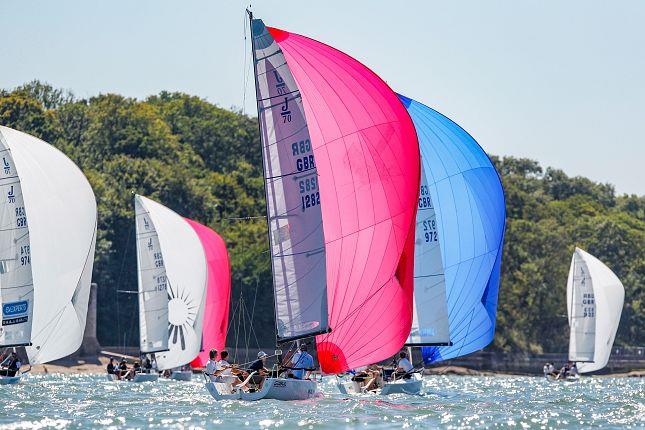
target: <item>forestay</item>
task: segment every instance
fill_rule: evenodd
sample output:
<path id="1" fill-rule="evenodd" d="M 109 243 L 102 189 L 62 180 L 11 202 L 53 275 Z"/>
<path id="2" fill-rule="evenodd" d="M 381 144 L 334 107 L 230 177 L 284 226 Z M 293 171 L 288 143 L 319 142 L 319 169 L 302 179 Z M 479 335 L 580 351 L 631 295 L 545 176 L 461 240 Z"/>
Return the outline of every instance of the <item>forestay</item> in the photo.
<path id="1" fill-rule="evenodd" d="M 305 37 L 273 28 L 266 29 L 260 20 L 253 23 L 257 51 L 261 122 L 265 134 L 278 133 L 274 124 L 290 120 L 276 115 L 290 112 L 292 122 L 303 128 L 306 121 L 309 138 L 300 147 L 300 139 L 288 139 L 287 153 L 297 159 L 307 157 L 317 172 L 315 208 L 320 211 L 323 232 L 317 240 L 324 240 L 326 280 L 330 333 L 316 336 L 318 357 L 323 373 L 334 373 L 384 360 L 399 351 L 410 333 L 412 314 L 414 227 L 420 172 L 418 142 L 409 116 L 395 94 L 377 75 L 356 60 L 329 46 Z M 276 87 L 275 100 L 267 101 L 262 79 L 276 86 L 283 80 L 292 94 L 280 95 Z M 276 67 L 280 79 L 259 63 L 268 60 Z M 264 120 L 264 108 L 272 105 L 273 124 Z M 300 190 L 291 191 L 300 197 Z M 264 140 L 265 146 L 273 140 Z"/>
<path id="2" fill-rule="evenodd" d="M 505 203 L 501 181 L 492 163 L 484 151 L 471 136 L 458 125 L 443 115 L 424 105 L 404 96 L 399 96 L 413 120 L 419 142 L 424 172 L 427 177 L 428 189 L 435 211 L 438 240 L 442 257 L 446 288 L 450 337 L 453 346 L 423 348 L 423 357 L 426 364 L 467 354 L 480 349 L 490 343 L 494 335 L 505 222 Z"/>
<path id="3" fill-rule="evenodd" d="M 326 262 L 318 171 L 304 111 L 302 96 L 280 49 L 260 20 L 252 20 L 252 28 L 258 114 L 260 124 L 270 242 L 271 246 L 277 336 L 279 342 L 310 336 L 328 331 Z"/>
<path id="4" fill-rule="evenodd" d="M 581 327 L 574 331 L 572 326 L 576 319 L 590 321 L 595 319 L 595 335 L 593 341 L 593 362 L 578 363 L 578 370 L 583 373 L 595 371 L 604 368 L 608 362 L 620 320 L 624 301 L 624 288 L 618 277 L 602 262 L 582 249 L 576 248 L 574 254 L 567 284 L 567 301 L 569 312 L 569 322 L 572 328 L 570 346 L 578 349 L 570 353 L 570 359 L 581 359 L 584 352 L 588 352 L 592 348 L 585 343 L 592 340 L 574 342 L 573 336 L 580 337 Z M 591 281 L 592 293 L 586 287 L 576 292 L 582 281 L 580 266 L 585 272 L 585 285 L 587 279 Z M 582 316 L 583 318 L 571 318 L 575 316 Z M 588 315 L 584 319 L 585 311 Z"/>
<path id="5" fill-rule="evenodd" d="M 159 369 L 163 370 L 187 364 L 197 356 L 201 348 L 203 316 L 207 281 L 206 259 L 203 248 L 198 236 L 188 222 L 173 211 L 160 204 L 142 196 L 136 196 L 135 199 L 147 214 L 155 232 L 158 242 L 158 249 L 155 243 L 138 238 L 137 243 L 140 250 L 142 245 L 150 255 L 148 262 L 155 266 L 162 265 L 165 269 L 165 285 L 159 281 L 155 284 L 141 284 L 140 296 L 144 296 L 148 291 L 142 288 L 150 288 L 152 294 L 160 295 L 164 288 L 167 296 L 165 317 L 163 307 L 154 307 L 144 299 L 144 311 L 156 314 L 159 319 L 153 322 L 145 315 L 145 322 L 155 325 L 155 337 L 165 323 L 166 331 L 165 335 L 168 351 L 156 353 L 157 364 Z M 145 266 L 140 266 L 140 273 L 144 272 Z M 148 336 L 152 332 L 147 328 Z"/>
<path id="6" fill-rule="evenodd" d="M 25 214 L 15 219 L 17 226 L 26 222 L 28 229 L 28 243 L 16 236 L 21 246 L 15 248 L 15 263 L 25 267 L 31 264 L 31 277 L 24 271 L 19 277 L 27 283 L 33 282 L 33 289 L 31 293 L 26 290 L 16 298 L 27 303 L 27 322 L 32 317 L 30 344 L 26 349 L 30 364 L 44 363 L 64 357 L 80 348 L 85 327 L 94 253 L 96 226 L 96 203 L 91 187 L 84 175 L 72 161 L 54 147 L 32 136 L 4 127 L 0 127 L 4 149 L 9 148 L 14 167 L 7 157 L 3 166 L 3 181 L 12 176 L 11 169 L 15 167 L 14 175 L 18 175 L 20 191 L 14 182 L 14 194 L 21 191 L 24 208 L 14 207 L 14 214 Z M 1 296 L 4 306 L 6 298 L 13 299 L 3 291 Z M 11 188 L 3 196 L 9 201 Z M 6 309 L 3 305 L 3 318 L 17 315 L 4 315 Z M 26 343 L 27 333 L 20 336 Z M 16 195 L 15 205 L 21 203 Z M 14 308 L 8 313 L 19 312 Z M 33 310 L 28 309 L 33 302 Z"/>

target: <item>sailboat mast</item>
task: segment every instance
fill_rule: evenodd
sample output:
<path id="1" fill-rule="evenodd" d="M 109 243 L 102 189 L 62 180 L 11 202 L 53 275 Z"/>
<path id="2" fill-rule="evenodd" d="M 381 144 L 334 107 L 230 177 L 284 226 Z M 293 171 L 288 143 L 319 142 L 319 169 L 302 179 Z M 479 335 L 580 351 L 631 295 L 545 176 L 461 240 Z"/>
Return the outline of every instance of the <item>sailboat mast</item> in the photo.
<path id="1" fill-rule="evenodd" d="M 253 32 L 253 14 L 251 10 L 246 9 L 249 19 L 249 32 L 251 40 L 251 48 L 253 65 L 256 96 L 256 105 L 258 116 L 258 127 L 262 154 L 261 158 L 263 171 L 266 172 L 266 169 L 264 155 L 264 146 L 262 128 L 260 120 L 261 106 L 257 96 L 259 93 L 259 84 L 257 70 L 257 62 L 255 50 L 255 40 Z M 269 217 L 269 207 L 268 196 L 266 196 L 266 191 L 268 186 L 266 176 L 264 172 L 262 176 L 265 190 L 265 211 L 266 215 L 267 237 L 270 248 L 271 246 L 271 229 Z M 278 322 L 274 312 L 275 325 L 276 345 L 278 345 Z M 275 279 L 275 274 L 273 264 L 273 262 L 270 263 L 271 268 L 272 280 Z M 274 309 L 277 309 L 276 297 L 274 292 Z"/>

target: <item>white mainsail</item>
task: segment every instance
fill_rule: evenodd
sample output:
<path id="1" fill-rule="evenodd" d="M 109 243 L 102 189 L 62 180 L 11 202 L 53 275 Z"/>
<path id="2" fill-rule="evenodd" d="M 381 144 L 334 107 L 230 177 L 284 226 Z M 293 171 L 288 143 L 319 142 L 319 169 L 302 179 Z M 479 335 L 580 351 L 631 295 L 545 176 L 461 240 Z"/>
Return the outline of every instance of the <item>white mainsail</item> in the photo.
<path id="1" fill-rule="evenodd" d="M 2 305 L 2 324 L 0 328 L 0 346 L 4 347 L 8 346 L 29 345 L 31 341 L 31 333 L 33 317 L 33 283 L 30 252 L 29 232 L 22 189 L 10 148 L 0 132 L 0 153 L 2 160 L 0 175 L 0 299 Z"/>
<path id="2" fill-rule="evenodd" d="M 567 299 L 569 323 L 571 331 L 570 336 L 569 359 L 578 362 L 578 368 L 580 372 L 590 372 L 601 369 L 607 365 L 619 323 L 624 301 L 624 287 L 618 278 L 608 267 L 595 257 L 576 247 L 572 260 L 567 285 Z"/>
<path id="3" fill-rule="evenodd" d="M 445 279 L 440 243 L 440 238 L 434 205 L 433 205 L 423 164 L 421 162 L 421 174 L 420 193 L 416 220 L 415 241 L 414 288 L 413 320 L 410 335 L 406 343 L 410 345 L 450 345 L 450 338 Z"/>
<path id="4" fill-rule="evenodd" d="M 206 258 L 201 242 L 192 227 L 178 214 L 162 205 L 138 194 L 135 198 L 135 205 L 137 217 L 137 243 L 139 262 L 139 285 L 141 344 L 142 352 L 157 352 L 156 357 L 158 367 L 162 370 L 169 369 L 189 363 L 199 354 L 201 346 L 202 329 L 207 280 Z M 147 348 L 151 343 L 153 348 Z"/>
<path id="5" fill-rule="evenodd" d="M 267 205 L 274 285 L 277 337 L 279 342 L 325 333 L 328 329 L 326 274 L 326 258 L 317 168 L 315 162 L 301 95 L 282 52 L 269 33 L 261 20 L 252 20 L 253 54 L 255 67 L 258 114 L 260 124 Z"/>
<path id="6" fill-rule="evenodd" d="M 0 298 L 3 306 L 3 328 L 10 328 L 0 336 L 1 345 L 15 343 L 32 344 L 26 348 L 30 364 L 45 363 L 71 354 L 80 347 L 85 327 L 96 236 L 96 201 L 90 185 L 84 175 L 72 161 L 56 148 L 37 138 L 0 125 L 0 137 L 4 159 L 0 184 L 5 200 L 1 212 L 3 228 L 8 221 L 15 221 L 16 232 L 0 235 L 2 267 L 8 271 L 0 275 Z M 23 328 L 5 327 L 4 322 L 8 318 L 24 318 Z M 7 333 L 17 337 L 8 341 Z M 14 220 L 12 220 L 8 210 L 13 210 Z M 13 237 L 16 241 L 15 245 L 9 244 Z M 11 261 L 11 252 L 15 257 Z"/>
<path id="7" fill-rule="evenodd" d="M 138 273 L 138 285 L 140 349 L 141 353 L 153 353 L 168 350 L 168 300 L 166 271 L 158 237 L 153 220 L 144 204 L 143 197 L 136 195 L 135 202 L 136 239 Z"/>

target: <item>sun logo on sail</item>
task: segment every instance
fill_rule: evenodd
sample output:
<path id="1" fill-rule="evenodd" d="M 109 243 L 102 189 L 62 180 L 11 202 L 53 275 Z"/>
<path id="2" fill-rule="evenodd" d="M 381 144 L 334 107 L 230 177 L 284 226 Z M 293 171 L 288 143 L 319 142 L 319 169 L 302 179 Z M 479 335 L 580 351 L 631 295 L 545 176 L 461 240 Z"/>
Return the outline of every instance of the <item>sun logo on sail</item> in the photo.
<path id="1" fill-rule="evenodd" d="M 191 336 L 194 337 L 194 325 L 196 320 L 199 304 L 189 294 L 182 291 L 176 292 L 172 286 L 168 290 L 168 297 L 169 301 L 168 306 L 169 313 L 168 318 L 169 323 L 168 330 L 169 343 L 180 346 L 181 350 L 186 350 L 188 341 Z"/>

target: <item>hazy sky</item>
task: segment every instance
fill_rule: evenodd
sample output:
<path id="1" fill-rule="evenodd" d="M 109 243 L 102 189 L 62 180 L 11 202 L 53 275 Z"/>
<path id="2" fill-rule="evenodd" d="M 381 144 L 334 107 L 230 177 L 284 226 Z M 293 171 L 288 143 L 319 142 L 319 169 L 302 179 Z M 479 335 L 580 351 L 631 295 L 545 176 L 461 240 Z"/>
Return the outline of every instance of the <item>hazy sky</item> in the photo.
<path id="1" fill-rule="evenodd" d="M 386 80 L 395 90 L 432 106 L 464 126 L 490 154 L 530 157 L 567 172 L 614 184 L 619 192 L 645 194 L 645 0 L 618 1 L 573 0 L 369 1 L 253 1 L 255 15 L 264 19 L 267 24 L 310 36 L 332 45 L 359 59 Z M 0 87 L 10 88 L 36 78 L 67 89 L 82 97 L 111 92 L 142 98 L 161 90 L 182 91 L 200 96 L 223 107 L 242 106 L 244 98 L 244 62 L 250 51 L 245 46 L 244 8 L 249 1 L 147 0 L 0 0 Z M 255 115 L 253 80 L 248 78 L 246 111 Z"/>

